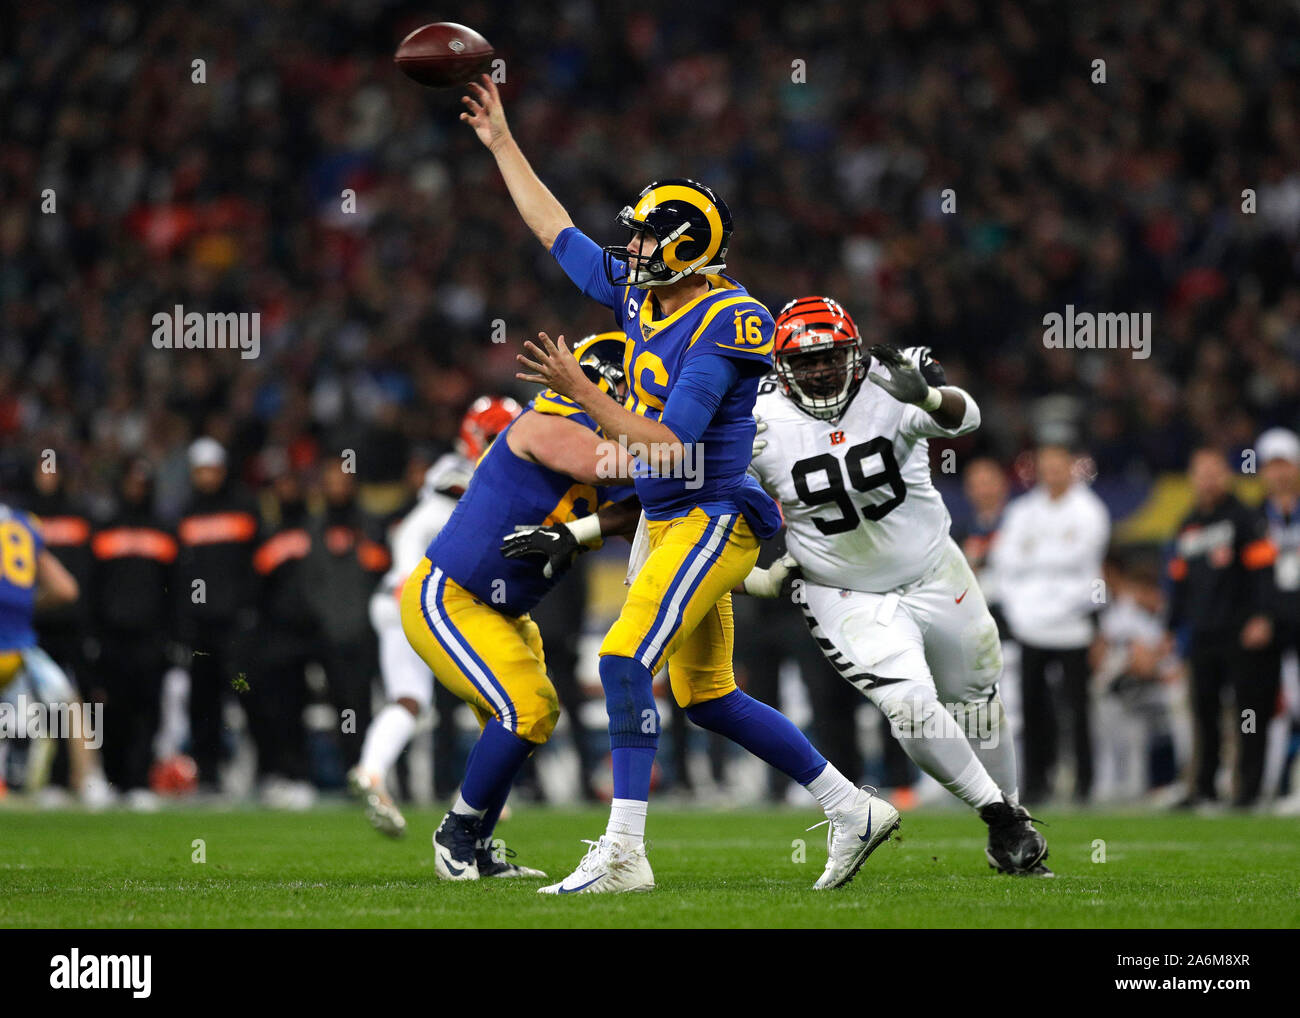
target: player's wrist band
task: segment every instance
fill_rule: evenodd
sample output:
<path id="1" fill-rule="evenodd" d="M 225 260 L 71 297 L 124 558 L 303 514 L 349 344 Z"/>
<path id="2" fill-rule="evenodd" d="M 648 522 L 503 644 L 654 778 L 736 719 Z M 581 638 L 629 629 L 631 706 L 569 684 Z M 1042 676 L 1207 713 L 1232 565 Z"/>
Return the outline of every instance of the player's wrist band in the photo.
<path id="1" fill-rule="evenodd" d="M 932 413 L 940 407 L 943 395 L 940 389 L 934 387 L 930 387 L 927 395 L 923 401 L 919 404 L 920 408 L 928 412 Z"/>
<path id="2" fill-rule="evenodd" d="M 597 514 L 592 514 L 564 524 L 570 531 L 579 544 L 591 546 L 599 546 L 602 542 L 601 526 Z"/>

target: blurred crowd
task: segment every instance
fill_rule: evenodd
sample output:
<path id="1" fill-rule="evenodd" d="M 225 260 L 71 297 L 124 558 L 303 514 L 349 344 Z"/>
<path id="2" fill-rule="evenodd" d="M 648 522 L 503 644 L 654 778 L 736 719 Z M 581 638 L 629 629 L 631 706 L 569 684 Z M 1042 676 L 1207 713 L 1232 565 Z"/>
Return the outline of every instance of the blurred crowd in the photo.
<path id="1" fill-rule="evenodd" d="M 1029 481 L 1011 467 L 1051 423 L 1068 421 L 1106 498 L 1117 480 L 1141 493 L 1203 446 L 1224 453 L 1233 472 L 1266 428 L 1300 426 L 1300 21 L 1294 4 L 1171 0 L 1075 5 L 947 0 L 720 4 L 467 1 L 454 14 L 497 46 L 506 111 L 521 146 L 580 226 L 603 244 L 616 238 L 613 214 L 652 178 L 691 175 L 718 189 L 736 216 L 730 270 L 774 310 L 799 293 L 824 292 L 843 301 L 872 343 L 927 344 L 983 406 L 983 429 L 955 445 L 965 471 L 978 456 L 1005 487 Z M 431 16 L 424 5 L 376 0 L 223 0 L 202 9 L 120 2 L 69 5 L 32 0 L 0 12 L 0 484 L 4 499 L 104 527 L 135 514 L 171 537 L 205 494 L 189 450 L 204 436 L 221 449 L 222 483 L 209 494 L 256 523 L 249 554 L 290 507 L 322 536 L 343 517 L 358 586 L 377 569 L 385 523 L 409 503 L 424 468 L 451 444 L 463 409 L 482 391 L 531 395 L 512 378 L 518 342 L 541 329 L 575 336 L 607 328 L 607 312 L 578 295 L 521 224 L 487 155 L 458 120 L 458 92 L 423 90 L 393 69 L 395 42 Z M 1153 314 L 1152 356 L 1043 348 L 1043 317 L 1071 305 L 1100 312 Z M 179 305 L 188 311 L 260 313 L 261 355 L 154 348 L 151 317 Z M 230 672 L 222 654 L 257 627 L 253 599 L 218 620 L 226 642 L 192 659 Z M 322 667 L 325 699 L 364 669 L 343 645 Z M 209 782 L 216 736 L 208 731 L 196 753 Z M 975 521 L 974 500 L 953 488 L 956 518 Z M 149 645 L 150 670 L 163 669 L 167 647 Z M 193 652 L 180 619 L 166 637 Z"/>
<path id="2" fill-rule="evenodd" d="M 979 394 L 987 409 L 980 441 L 1004 461 L 1028 444 L 1042 396 L 1071 405 L 1103 476 L 1178 470 L 1200 440 L 1237 452 L 1269 425 L 1294 425 L 1300 410 L 1300 57 L 1293 4 L 1142 0 L 1124 4 L 984 3 L 973 0 L 735 5 L 574 3 L 465 3 L 456 16 L 481 30 L 503 55 L 505 109 L 524 150 L 582 227 L 603 243 L 616 239 L 612 215 L 650 179 L 691 175 L 718 189 L 736 214 L 731 267 L 772 309 L 807 291 L 838 296 L 874 340 L 931 344 L 953 378 Z M 158 466 L 160 509 L 174 516 L 184 495 L 184 446 L 201 433 L 223 441 L 242 480 L 263 483 L 262 449 L 285 448 L 298 468 L 342 447 L 357 449 L 362 484 L 397 481 L 412 445 L 450 440 L 462 410 L 480 390 L 513 390 L 513 353 L 520 340 L 542 328 L 576 335 L 606 327 L 606 313 L 575 293 L 518 220 L 487 155 L 458 120 L 458 92 L 421 89 L 393 69 L 394 43 L 428 16 L 423 6 L 374 0 L 224 2 L 196 13 L 174 5 L 37 3 L 5 10 L 0 91 L 6 137 L 0 164 L 0 432 L 7 461 L 49 447 L 63 453 L 83 493 L 106 497 L 125 456 L 146 455 Z M 1043 350 L 1043 316 L 1069 304 L 1101 311 L 1154 313 L 1152 357 Z M 262 314 L 262 356 L 154 350 L 150 316 L 174 307 Z"/>

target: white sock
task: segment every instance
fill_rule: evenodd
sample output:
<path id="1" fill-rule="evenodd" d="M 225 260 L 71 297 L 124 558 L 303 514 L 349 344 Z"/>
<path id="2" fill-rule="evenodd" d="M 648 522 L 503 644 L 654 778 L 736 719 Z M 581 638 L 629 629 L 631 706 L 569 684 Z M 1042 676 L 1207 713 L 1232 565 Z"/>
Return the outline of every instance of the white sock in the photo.
<path id="1" fill-rule="evenodd" d="M 832 764 L 828 763 L 822 772 L 804 787 L 815 797 L 828 817 L 848 806 L 856 796 L 858 788 L 850 781 Z"/>
<path id="2" fill-rule="evenodd" d="M 968 805 L 977 810 L 985 805 L 1002 800 L 1002 793 L 978 759 L 972 759 L 963 771 L 954 779 L 941 781 L 945 788 Z"/>
<path id="3" fill-rule="evenodd" d="M 907 754 L 919 767 L 965 803 L 976 809 L 1002 798 L 1002 793 L 968 741 L 960 724 L 938 700 L 932 687 L 919 681 L 884 687 L 873 698 L 891 721 L 891 731 Z"/>
<path id="4" fill-rule="evenodd" d="M 416 727 L 416 718 L 404 707 L 394 702 L 384 706 L 373 719 L 366 733 L 360 761 L 362 770 L 375 774 L 384 780 L 409 741 Z"/>
<path id="5" fill-rule="evenodd" d="M 611 804 L 611 811 L 606 834 L 625 844 L 643 844 L 648 808 L 648 801 L 614 798 Z"/>
<path id="6" fill-rule="evenodd" d="M 476 809 L 468 804 L 458 792 L 456 801 L 452 807 L 450 812 L 465 816 L 470 816 L 481 819 L 487 812 L 486 808 L 480 809 Z"/>

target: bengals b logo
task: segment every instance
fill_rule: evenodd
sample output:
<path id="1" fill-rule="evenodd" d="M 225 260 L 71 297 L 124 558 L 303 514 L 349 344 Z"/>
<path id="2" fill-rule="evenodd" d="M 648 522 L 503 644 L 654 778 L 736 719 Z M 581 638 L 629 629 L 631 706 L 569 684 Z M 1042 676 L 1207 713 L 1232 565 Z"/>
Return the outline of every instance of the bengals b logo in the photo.
<path id="1" fill-rule="evenodd" d="M 830 441 L 832 445 L 842 444 L 846 439 L 845 432 L 841 430 L 838 430 L 831 433 L 830 437 Z"/>

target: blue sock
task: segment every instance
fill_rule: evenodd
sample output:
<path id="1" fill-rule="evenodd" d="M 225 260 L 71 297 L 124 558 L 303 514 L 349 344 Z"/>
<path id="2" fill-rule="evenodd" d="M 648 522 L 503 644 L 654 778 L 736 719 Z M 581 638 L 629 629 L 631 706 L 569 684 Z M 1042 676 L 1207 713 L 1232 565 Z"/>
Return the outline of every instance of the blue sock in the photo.
<path id="1" fill-rule="evenodd" d="M 616 747 L 611 750 L 613 773 L 613 798 L 648 801 L 655 755 L 655 750 L 637 747 Z"/>
<path id="2" fill-rule="evenodd" d="M 725 696 L 687 708 L 685 713 L 694 724 L 725 736 L 802 785 L 812 781 L 825 767 L 827 762 L 797 727 L 780 712 L 737 689 Z"/>
<path id="3" fill-rule="evenodd" d="M 460 792 L 461 797 L 474 809 L 489 809 L 499 801 L 497 815 L 522 764 L 536 747 L 531 743 L 519 738 L 494 719 L 487 722 L 470 756 Z"/>
<path id="4" fill-rule="evenodd" d="M 653 763 L 658 741 L 660 722 L 652 691 L 653 677 L 649 669 L 634 659 L 606 654 L 600 658 L 599 671 L 606 698 L 613 768 L 614 798 L 648 801 Z"/>
<path id="5" fill-rule="evenodd" d="M 482 842 L 489 847 L 495 827 L 508 798 L 513 782 L 513 775 L 511 782 L 492 802 L 488 807 L 479 824 L 479 837 Z"/>

